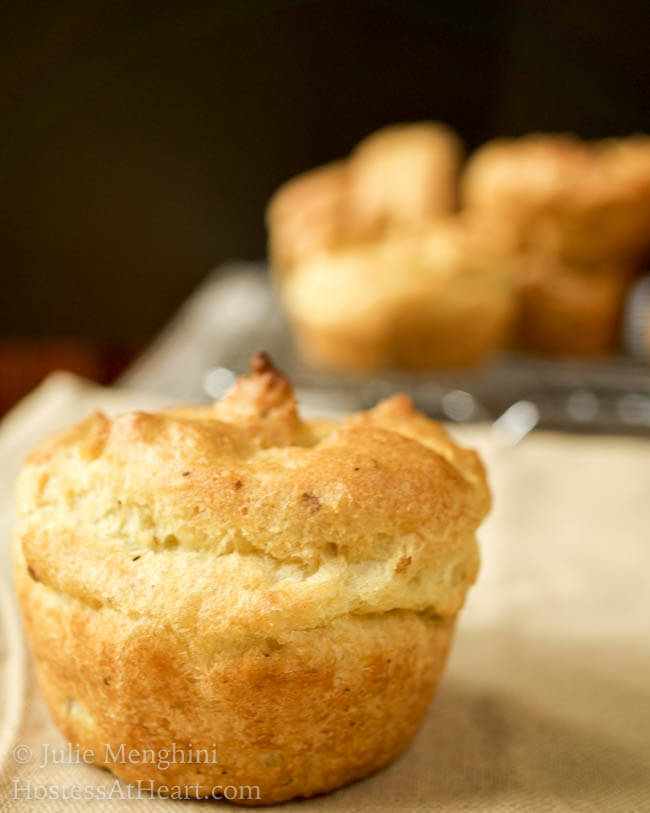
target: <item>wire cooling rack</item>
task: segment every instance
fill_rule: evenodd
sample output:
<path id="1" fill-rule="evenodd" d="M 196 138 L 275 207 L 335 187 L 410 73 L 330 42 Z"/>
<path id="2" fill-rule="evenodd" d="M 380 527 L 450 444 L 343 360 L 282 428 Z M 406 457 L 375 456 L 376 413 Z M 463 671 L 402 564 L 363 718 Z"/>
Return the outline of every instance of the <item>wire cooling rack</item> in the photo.
<path id="1" fill-rule="evenodd" d="M 287 323 L 272 290 L 264 263 L 231 263 L 214 270 L 179 311 L 144 355 L 133 364 L 117 383 L 163 393 L 172 400 L 199 401 L 218 397 L 234 377 L 247 369 L 249 358 L 260 349 L 267 351 L 292 380 L 303 403 L 311 407 L 335 412 L 369 407 L 380 398 L 397 391 L 410 394 L 418 407 L 434 417 L 457 421 L 504 421 L 525 430 L 533 426 L 583 432 L 608 432 L 650 435 L 650 364 L 623 356 L 594 359 L 553 359 L 506 355 L 476 370 L 412 373 L 399 370 L 365 376 L 338 376 L 317 371 L 305 364 L 295 352 Z"/>

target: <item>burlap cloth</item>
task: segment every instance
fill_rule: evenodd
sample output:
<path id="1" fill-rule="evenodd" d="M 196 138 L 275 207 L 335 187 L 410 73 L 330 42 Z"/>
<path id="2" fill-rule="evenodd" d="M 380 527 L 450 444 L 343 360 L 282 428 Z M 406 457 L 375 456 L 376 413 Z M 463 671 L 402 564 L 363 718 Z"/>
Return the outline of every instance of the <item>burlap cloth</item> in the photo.
<path id="1" fill-rule="evenodd" d="M 487 427 L 458 430 L 462 439 L 478 445 L 488 464 L 496 507 L 481 533 L 483 569 L 462 616 L 449 665 L 436 699 L 418 737 L 399 761 L 383 772 L 330 795 L 278 808 L 300 811 L 325 810 L 365 811 L 394 810 L 487 811 L 650 811 L 650 443 L 637 439 L 578 437 L 535 432 L 514 448 L 499 448 Z M 0 581 L 0 771 L 0 810 L 93 811 L 208 809 L 209 802 L 181 802 L 154 798 L 101 800 L 96 789 L 113 787 L 111 774 L 85 764 L 39 767 L 44 742 L 56 748 L 64 746 L 38 694 L 10 597 L 10 587 Z M 93 388 L 70 376 L 57 374 L 30 396 L 0 426 L 0 564 L 4 581 L 10 579 L 7 556 L 12 518 L 11 495 L 13 482 L 24 453 L 39 437 L 101 405 L 110 412 L 156 404 L 154 398 Z M 79 788 L 92 799 L 82 801 L 26 800 L 27 781 L 44 789 Z"/>

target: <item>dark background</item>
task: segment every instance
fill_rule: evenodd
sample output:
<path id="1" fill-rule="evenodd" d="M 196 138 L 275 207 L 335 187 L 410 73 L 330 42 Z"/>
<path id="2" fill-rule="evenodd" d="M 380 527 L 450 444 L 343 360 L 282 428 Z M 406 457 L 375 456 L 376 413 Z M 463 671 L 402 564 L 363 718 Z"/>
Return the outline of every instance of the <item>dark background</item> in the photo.
<path id="1" fill-rule="evenodd" d="M 434 118 L 455 125 L 469 149 L 492 136 L 538 129 L 571 130 L 590 138 L 650 129 L 649 7 L 646 0 L 635 2 L 549 0 L 470 3 L 465 0 L 390 2 L 89 2 L 5 4 L 2 21 L 0 170 L 2 187 L 0 337 L 62 336 L 137 346 L 149 339 L 213 265 L 229 258 L 262 258 L 265 248 L 263 208 L 274 187 L 292 174 L 346 153 L 363 135 L 388 122 Z"/>

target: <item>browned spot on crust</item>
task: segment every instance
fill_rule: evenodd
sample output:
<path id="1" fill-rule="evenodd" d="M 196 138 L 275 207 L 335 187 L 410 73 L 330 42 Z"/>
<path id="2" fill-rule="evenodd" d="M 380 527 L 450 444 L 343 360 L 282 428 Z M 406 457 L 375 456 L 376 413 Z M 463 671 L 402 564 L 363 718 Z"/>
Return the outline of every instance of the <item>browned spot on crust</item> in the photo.
<path id="1" fill-rule="evenodd" d="M 318 511 L 321 506 L 320 502 L 317 496 L 309 492 L 304 492 L 302 495 L 302 503 L 306 506 L 313 512 Z"/>
<path id="2" fill-rule="evenodd" d="M 191 471 L 184 471 L 182 474 L 183 477 L 187 477 L 191 475 Z"/>
<path id="3" fill-rule="evenodd" d="M 259 351 L 250 359 L 249 364 L 252 374 L 274 373 L 278 373 L 278 371 L 275 367 L 269 355 L 264 351 Z"/>
<path id="4" fill-rule="evenodd" d="M 222 401 L 219 408 L 234 412 L 239 415 L 246 414 L 274 420 L 286 421 L 293 426 L 299 424 L 293 391 L 290 381 L 283 372 L 276 368 L 267 353 L 259 352 L 250 361 L 251 375 L 239 377 Z"/>
<path id="5" fill-rule="evenodd" d="M 397 573 L 402 573 L 407 569 L 410 564 L 412 560 L 411 556 L 403 556 L 398 562 L 395 567 L 394 572 Z"/>
<path id="6" fill-rule="evenodd" d="M 252 385 L 258 388 L 259 394 L 263 396 L 264 403 L 260 402 L 260 413 L 262 417 L 266 417 L 275 409 L 287 402 L 293 402 L 293 392 L 291 384 L 286 375 L 274 365 L 273 361 L 267 353 L 260 351 L 251 358 L 249 363 L 252 374 L 252 382 L 258 382 Z"/>
<path id="7" fill-rule="evenodd" d="M 41 582 L 37 575 L 35 571 L 31 565 L 28 565 L 27 569 L 30 577 L 31 577 L 33 581 L 37 582 Z"/>
<path id="8" fill-rule="evenodd" d="M 234 483 L 234 488 L 236 491 L 240 490 L 243 486 L 243 482 L 240 480 L 236 480 Z"/>

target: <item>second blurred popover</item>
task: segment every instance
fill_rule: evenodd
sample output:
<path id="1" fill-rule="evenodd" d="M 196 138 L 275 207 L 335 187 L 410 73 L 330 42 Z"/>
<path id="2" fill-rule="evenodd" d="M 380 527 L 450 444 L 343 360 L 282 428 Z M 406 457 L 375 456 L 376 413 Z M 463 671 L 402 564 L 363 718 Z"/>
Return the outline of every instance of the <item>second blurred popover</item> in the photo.
<path id="1" fill-rule="evenodd" d="M 575 263 L 591 263 L 620 258 L 635 258 L 650 247 L 650 137 L 642 135 L 619 139 L 608 139 L 591 143 L 566 135 L 531 135 L 518 139 L 499 139 L 482 146 L 469 160 L 460 184 L 464 205 L 473 212 L 485 211 L 508 218 L 519 230 L 520 237 L 526 246 L 554 252 L 562 259 Z"/>

